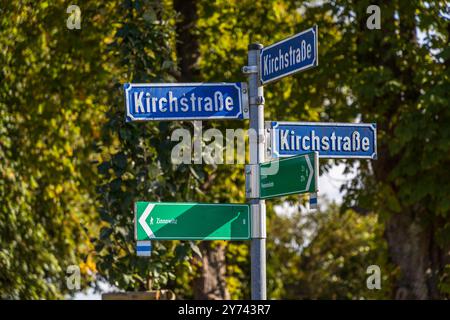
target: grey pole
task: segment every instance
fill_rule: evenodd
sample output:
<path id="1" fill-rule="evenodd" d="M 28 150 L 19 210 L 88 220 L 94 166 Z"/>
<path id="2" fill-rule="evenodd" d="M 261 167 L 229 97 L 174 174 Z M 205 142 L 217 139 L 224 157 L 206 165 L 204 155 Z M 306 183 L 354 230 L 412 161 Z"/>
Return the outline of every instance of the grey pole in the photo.
<path id="1" fill-rule="evenodd" d="M 248 66 L 244 67 L 244 71 L 248 76 L 249 101 L 250 111 L 250 165 L 264 162 L 265 158 L 264 135 L 264 92 L 263 87 L 260 83 L 259 76 L 260 50 L 264 47 L 258 43 L 248 45 Z M 252 300 L 263 300 L 267 299 L 266 290 L 266 209 L 264 200 L 254 199 L 249 200 L 251 209 L 252 221 L 251 260 L 251 296 Z M 251 138 L 252 133 L 257 135 L 255 140 Z"/>

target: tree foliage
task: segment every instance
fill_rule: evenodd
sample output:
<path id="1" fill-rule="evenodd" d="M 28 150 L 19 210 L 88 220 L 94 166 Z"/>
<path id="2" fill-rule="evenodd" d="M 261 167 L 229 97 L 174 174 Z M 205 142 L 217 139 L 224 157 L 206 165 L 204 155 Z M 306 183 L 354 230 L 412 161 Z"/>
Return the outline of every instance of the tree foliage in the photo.
<path id="1" fill-rule="evenodd" d="M 85 19 L 82 31 L 66 29 L 66 15 L 64 2 L 2 1 L 0 7 L 0 194 L 0 298 L 57 298 L 68 292 L 65 279 L 66 269 L 69 265 L 78 265 L 81 269 L 84 287 L 88 282 L 90 273 L 95 272 L 95 265 L 92 260 L 92 247 L 88 236 L 97 231 L 92 222 L 96 220 L 94 180 L 95 175 L 90 162 L 94 159 L 92 144 L 94 138 L 99 135 L 99 125 L 104 113 L 103 100 L 96 97 L 96 86 L 100 85 L 104 74 L 101 54 L 103 37 L 100 31 L 107 16 L 98 14 L 104 7 L 91 2 L 84 5 Z"/>

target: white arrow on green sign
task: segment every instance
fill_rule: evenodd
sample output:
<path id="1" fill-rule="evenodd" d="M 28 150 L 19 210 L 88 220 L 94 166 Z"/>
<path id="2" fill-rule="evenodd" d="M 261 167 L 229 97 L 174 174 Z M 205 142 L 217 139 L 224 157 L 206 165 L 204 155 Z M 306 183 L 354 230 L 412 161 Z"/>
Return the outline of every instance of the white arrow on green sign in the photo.
<path id="1" fill-rule="evenodd" d="M 250 230 L 251 226 L 250 222 L 249 205 L 245 204 L 217 204 L 195 203 L 173 203 L 145 202 L 135 202 L 135 232 L 137 241 L 150 240 L 245 240 L 250 239 Z"/>
<path id="2" fill-rule="evenodd" d="M 259 198 L 264 199 L 278 197 L 293 194 L 312 193 L 318 191 L 318 157 L 317 152 L 312 152 L 306 154 L 285 158 L 259 164 Z"/>

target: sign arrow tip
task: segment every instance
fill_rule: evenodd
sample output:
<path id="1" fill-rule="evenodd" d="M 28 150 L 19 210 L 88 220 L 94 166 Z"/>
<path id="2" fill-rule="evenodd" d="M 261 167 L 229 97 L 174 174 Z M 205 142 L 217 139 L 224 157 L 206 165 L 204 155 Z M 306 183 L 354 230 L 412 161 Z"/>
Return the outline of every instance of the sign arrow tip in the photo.
<path id="1" fill-rule="evenodd" d="M 141 226 L 144 230 L 149 238 L 155 238 L 153 231 L 151 229 L 147 223 L 146 220 L 152 211 L 155 205 L 156 204 L 148 204 L 142 215 L 139 219 L 139 222 Z"/>

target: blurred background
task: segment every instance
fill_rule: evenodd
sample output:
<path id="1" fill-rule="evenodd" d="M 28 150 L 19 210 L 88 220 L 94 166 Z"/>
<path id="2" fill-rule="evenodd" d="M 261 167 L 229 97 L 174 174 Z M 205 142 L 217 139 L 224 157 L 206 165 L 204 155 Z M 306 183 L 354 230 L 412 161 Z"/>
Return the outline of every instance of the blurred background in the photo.
<path id="1" fill-rule="evenodd" d="M 255 42 L 269 45 L 317 24 L 319 29 L 319 66 L 265 87 L 266 121 L 377 122 L 378 160 L 320 160 L 319 211 L 309 211 L 304 196 L 293 196 L 267 201 L 267 291 L 269 299 L 444 299 L 450 296 L 450 4 L 446 1 L 395 0 L 391 1 L 178 0 L 44 1 L 0 1 L 0 299 L 53 299 L 94 298 L 104 291 L 141 291 L 171 289 L 179 299 L 250 299 L 250 269 L 249 242 L 205 241 L 154 241 L 151 259 L 135 256 L 133 201 L 245 202 L 244 165 L 171 164 L 171 131 L 183 127 L 192 130 L 191 122 L 161 122 L 125 123 L 122 83 L 129 82 L 230 82 L 245 81 L 240 68 L 246 64 L 248 44 Z M 203 121 L 203 129 L 248 128 L 248 121 Z M 380 267 L 381 289 L 367 287 L 369 265 Z M 379 28 L 370 28 L 372 13 L 367 10 L 371 4 L 379 7 Z M 71 265 L 80 271 L 79 288 L 68 285 Z"/>

